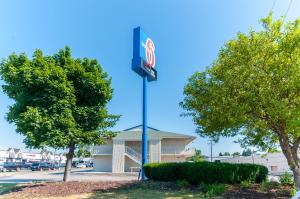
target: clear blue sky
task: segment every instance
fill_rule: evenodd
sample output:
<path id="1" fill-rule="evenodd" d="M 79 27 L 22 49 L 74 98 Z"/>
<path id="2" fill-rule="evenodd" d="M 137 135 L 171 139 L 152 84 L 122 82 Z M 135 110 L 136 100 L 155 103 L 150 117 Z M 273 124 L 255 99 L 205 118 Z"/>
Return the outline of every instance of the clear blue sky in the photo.
<path id="1" fill-rule="evenodd" d="M 13 52 L 19 53 L 24 52 L 30 56 L 35 49 L 39 48 L 46 54 L 53 54 L 66 45 L 71 47 L 74 57 L 88 57 L 98 59 L 104 69 L 112 78 L 112 86 L 114 90 L 114 96 L 108 107 L 111 113 L 123 115 L 114 130 L 121 130 L 141 123 L 142 109 L 142 79 L 131 70 L 132 46 L 132 29 L 137 26 L 142 26 L 145 32 L 152 38 L 156 46 L 156 68 L 158 72 L 158 81 L 148 85 L 148 122 L 150 126 L 163 130 L 194 135 L 195 127 L 190 118 L 179 117 L 183 110 L 177 105 L 183 98 L 182 92 L 188 78 L 196 71 L 202 71 L 205 66 L 209 66 L 217 56 L 218 51 L 225 42 L 235 36 L 238 31 L 247 32 L 249 28 L 260 29 L 259 19 L 266 16 L 273 6 L 273 0 L 249 0 L 245 1 L 231 0 L 202 0 L 187 1 L 177 0 L 161 0 L 95 1 L 72 1 L 50 0 L 46 1 L 32 0 L 23 1 L 3 0 L 0 3 L 0 58 L 4 58 Z M 15 133 L 15 127 L 4 119 L 8 105 L 13 102 L 0 90 L 0 149 L 5 149 L 9 147 L 18 147 L 24 149 L 21 136 Z M 231 143 L 235 138 L 223 138 L 214 147 L 214 153 L 241 151 L 238 144 Z M 275 18 L 285 14 L 289 4 L 289 0 L 277 0 L 274 9 Z M 300 16 L 300 1 L 293 1 L 286 20 L 291 20 Z M 206 139 L 198 137 L 193 145 L 201 149 L 204 154 L 209 154 L 209 147 Z"/>

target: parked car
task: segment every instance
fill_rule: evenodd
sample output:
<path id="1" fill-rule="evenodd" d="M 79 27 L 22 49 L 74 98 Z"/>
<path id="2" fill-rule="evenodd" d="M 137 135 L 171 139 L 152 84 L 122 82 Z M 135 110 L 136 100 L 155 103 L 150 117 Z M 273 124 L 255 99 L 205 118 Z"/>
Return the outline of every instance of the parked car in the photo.
<path id="1" fill-rule="evenodd" d="M 3 166 L 3 170 L 6 171 L 20 171 L 22 167 L 22 164 L 21 163 L 11 162 L 5 162 Z"/>
<path id="2" fill-rule="evenodd" d="M 2 162 L 0 162 L 0 170 L 1 172 L 5 172 L 4 165 L 4 163 Z"/>
<path id="3" fill-rule="evenodd" d="M 93 167 L 93 162 L 89 162 L 85 163 L 86 165 L 86 167 Z"/>
<path id="4" fill-rule="evenodd" d="M 48 162 L 49 167 L 51 170 L 60 169 L 60 165 L 58 163 L 54 163 Z"/>
<path id="5" fill-rule="evenodd" d="M 26 169 L 30 169 L 32 165 L 32 163 L 30 162 L 25 162 L 22 164 L 22 168 Z"/>
<path id="6" fill-rule="evenodd" d="M 46 162 L 39 162 L 37 163 L 33 163 L 31 166 L 31 170 L 34 171 L 40 171 L 47 170 L 51 170 L 51 169 L 50 165 Z"/>
<path id="7" fill-rule="evenodd" d="M 76 166 L 76 168 L 86 168 L 86 164 L 84 163 L 78 163 Z"/>

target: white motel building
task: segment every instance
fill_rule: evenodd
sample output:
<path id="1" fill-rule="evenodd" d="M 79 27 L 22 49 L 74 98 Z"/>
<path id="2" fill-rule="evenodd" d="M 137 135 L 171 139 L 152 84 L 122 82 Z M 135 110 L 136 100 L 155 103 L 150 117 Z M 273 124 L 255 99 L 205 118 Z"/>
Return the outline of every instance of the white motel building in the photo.
<path id="1" fill-rule="evenodd" d="M 94 170 L 98 172 L 109 172 L 118 173 L 138 171 L 141 165 L 142 130 L 142 125 L 133 127 L 120 132 L 113 138 L 107 141 L 105 145 L 95 146 L 93 151 L 94 165 Z M 193 141 L 197 137 L 183 134 L 161 131 L 154 128 L 148 127 L 148 162 L 182 162 L 187 160 L 185 159 L 192 156 L 196 153 L 194 148 L 187 148 L 187 145 Z"/>

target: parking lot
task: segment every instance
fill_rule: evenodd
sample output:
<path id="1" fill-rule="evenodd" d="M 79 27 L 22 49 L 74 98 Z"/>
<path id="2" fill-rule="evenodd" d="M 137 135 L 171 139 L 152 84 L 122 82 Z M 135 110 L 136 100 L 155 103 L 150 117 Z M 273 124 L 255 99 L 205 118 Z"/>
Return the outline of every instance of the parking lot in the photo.
<path id="1" fill-rule="evenodd" d="M 24 170 L 17 172 L 4 172 L 0 173 L 0 183 L 21 183 L 44 182 L 53 182 L 62 181 L 63 177 L 63 169 L 57 171 L 36 171 Z M 99 172 L 95 172 L 91 169 L 73 169 L 70 177 L 70 181 L 84 181 L 95 182 L 100 181 L 98 182 L 107 181 L 126 181 L 137 180 L 138 176 L 136 173 L 130 173 L 118 174 Z"/>

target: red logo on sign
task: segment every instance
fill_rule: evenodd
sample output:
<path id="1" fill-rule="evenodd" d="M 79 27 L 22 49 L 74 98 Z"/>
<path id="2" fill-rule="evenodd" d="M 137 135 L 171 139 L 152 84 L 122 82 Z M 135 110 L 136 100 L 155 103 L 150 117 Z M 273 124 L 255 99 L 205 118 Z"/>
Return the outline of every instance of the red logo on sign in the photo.
<path id="1" fill-rule="evenodd" d="M 150 68 L 154 68 L 155 64 L 155 55 L 154 50 L 155 52 L 155 47 L 153 42 L 149 37 L 146 42 L 146 56 L 148 65 Z"/>

